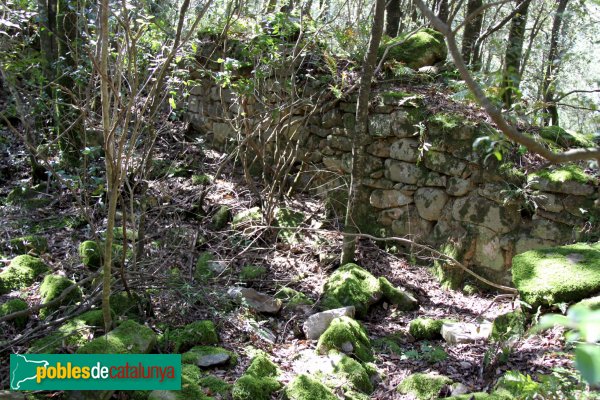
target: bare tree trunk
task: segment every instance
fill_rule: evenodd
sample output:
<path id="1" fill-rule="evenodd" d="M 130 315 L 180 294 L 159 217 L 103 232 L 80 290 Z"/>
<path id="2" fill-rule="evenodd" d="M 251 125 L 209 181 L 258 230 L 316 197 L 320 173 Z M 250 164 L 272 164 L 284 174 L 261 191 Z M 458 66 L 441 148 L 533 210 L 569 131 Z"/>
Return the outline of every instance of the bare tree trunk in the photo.
<path id="1" fill-rule="evenodd" d="M 374 17 L 368 49 L 364 59 L 358 97 L 355 128 L 352 134 L 353 138 L 352 153 L 352 164 L 351 177 L 345 221 L 345 233 L 358 233 L 357 222 L 361 219 L 360 204 L 357 200 L 361 198 L 360 194 L 363 190 L 362 183 L 364 171 L 366 141 L 368 137 L 368 121 L 369 101 L 371 89 L 371 84 L 377 60 L 377 52 L 383 33 L 385 0 L 376 0 Z M 356 243 L 356 236 L 344 235 L 341 261 L 342 265 L 350 262 L 354 259 Z"/>
<path id="2" fill-rule="evenodd" d="M 528 11 L 531 0 L 528 0 L 521 3 L 517 12 L 512 20 L 505 55 L 505 62 L 502 79 L 503 101 L 505 108 L 510 108 L 514 100 L 515 93 L 518 89 L 520 85 L 519 72 L 522 59 L 523 46 L 525 35 L 525 30 Z"/>
<path id="3" fill-rule="evenodd" d="M 466 64 L 471 65 L 474 60 L 473 53 L 475 43 L 481 32 L 483 17 L 483 13 L 479 13 L 471 18 L 466 24 L 464 30 L 463 35 L 461 52 Z M 469 0 L 467 6 L 466 15 L 466 19 L 483 5 L 483 0 Z"/>
<path id="4" fill-rule="evenodd" d="M 397 37 L 398 33 L 400 21 L 402 14 L 400 7 L 400 0 L 389 0 L 386 7 L 386 21 L 385 34 L 391 37 Z"/>
<path id="5" fill-rule="evenodd" d="M 544 104 L 545 106 L 544 125 L 558 125 L 558 111 L 554 99 L 556 88 L 556 75 L 560 64 L 559 43 L 559 36 L 565 10 L 567 6 L 568 0 L 559 0 L 558 6 L 554 17 L 551 35 L 550 47 L 548 54 L 547 65 L 543 85 Z"/>

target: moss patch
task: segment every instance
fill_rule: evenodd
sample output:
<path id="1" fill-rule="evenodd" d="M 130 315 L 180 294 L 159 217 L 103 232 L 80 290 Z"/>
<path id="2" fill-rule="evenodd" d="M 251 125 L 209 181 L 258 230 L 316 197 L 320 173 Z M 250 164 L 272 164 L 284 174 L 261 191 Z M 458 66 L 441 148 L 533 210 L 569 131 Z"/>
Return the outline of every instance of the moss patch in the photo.
<path id="1" fill-rule="evenodd" d="M 444 385 L 448 385 L 452 384 L 452 380 L 444 376 L 440 375 L 432 374 L 417 373 L 411 375 L 404 379 L 397 389 L 401 394 L 412 394 L 419 400 L 430 400 L 437 399 L 440 391 Z"/>
<path id="2" fill-rule="evenodd" d="M 332 391 L 319 381 L 307 375 L 302 374 L 295 377 L 287 386 L 285 390 L 285 394 L 289 400 L 337 400 L 338 398 L 331 392 Z"/>
<path id="3" fill-rule="evenodd" d="M 248 265 L 242 268 L 240 272 L 240 279 L 244 281 L 260 279 L 267 273 L 266 268 L 262 266 Z"/>
<path id="4" fill-rule="evenodd" d="M 352 389 L 356 389 L 364 393 L 371 393 L 373 390 L 373 386 L 370 380 L 369 375 L 361 363 L 347 356 L 343 355 L 339 362 L 334 366 L 334 373 L 338 376 L 337 383 L 347 381 Z"/>
<path id="5" fill-rule="evenodd" d="M 198 381 L 199 386 L 204 389 L 204 391 L 212 395 L 216 394 L 221 396 L 225 398 L 231 390 L 232 386 L 218 377 L 211 375 L 201 377 Z"/>
<path id="6" fill-rule="evenodd" d="M 585 299 L 579 302 L 578 305 L 581 305 L 591 309 L 592 310 L 600 310 L 600 296 L 596 296 L 586 299 Z"/>
<path id="7" fill-rule="evenodd" d="M 40 259 L 29 255 L 21 255 L 14 258 L 11 262 L 8 269 L 1 273 L 0 274 L 0 294 L 4 294 L 10 292 L 10 291 L 24 288 L 33 284 L 36 278 L 49 270 L 48 266 Z"/>
<path id="8" fill-rule="evenodd" d="M 232 396 L 234 400 L 267 400 L 271 398 L 271 394 L 280 388 L 281 384 L 277 381 L 276 377 L 280 374 L 277 367 L 269 358 L 265 353 L 260 352 L 253 359 L 250 365 L 244 374 L 234 384 L 232 390 Z"/>
<path id="9" fill-rule="evenodd" d="M 554 169 L 544 169 L 529 175 L 529 180 L 537 178 L 545 179 L 552 183 L 564 183 L 568 181 L 574 181 L 580 183 L 585 184 L 592 180 L 592 177 L 585 173 L 581 167 L 573 164 L 569 165 L 565 165 Z"/>
<path id="10" fill-rule="evenodd" d="M 288 229 L 280 229 L 278 233 L 278 237 L 282 240 L 287 243 L 293 243 L 297 241 L 298 233 L 296 229 L 303 223 L 306 217 L 305 217 L 304 213 L 295 211 L 285 208 L 278 208 L 275 212 L 275 217 L 276 225 L 281 228 L 290 228 Z"/>
<path id="11" fill-rule="evenodd" d="M 83 321 L 76 318 L 75 319 L 68 321 L 46 337 L 37 340 L 32 343 L 28 350 L 28 353 L 47 353 L 49 354 L 62 353 L 64 348 L 66 348 L 72 351 L 81 346 L 83 346 L 88 343 L 88 337 L 92 334 L 92 329 Z"/>
<path id="12" fill-rule="evenodd" d="M 12 313 L 28 309 L 28 305 L 23 299 L 15 298 L 17 299 L 12 299 L 0 305 L 0 317 L 3 317 Z M 28 319 L 28 315 L 25 315 L 14 319 L 10 321 L 15 327 L 19 329 L 23 329 L 26 324 Z"/>
<path id="13" fill-rule="evenodd" d="M 198 175 L 192 175 L 191 180 L 192 180 L 192 184 L 197 185 L 207 185 L 211 183 L 212 181 L 212 177 L 208 175 L 202 174 Z"/>
<path id="14" fill-rule="evenodd" d="M 572 245 L 529 251 L 518 255 L 513 258 L 512 275 L 513 282 L 523 300 L 533 306 L 547 306 L 563 302 L 575 302 L 600 291 L 600 243 L 594 244 L 579 243 Z"/>
<path id="15" fill-rule="evenodd" d="M 303 293 L 295 290 L 289 287 L 281 287 L 275 294 L 275 298 L 283 300 L 286 304 L 286 306 L 291 308 L 296 307 L 302 305 L 312 305 L 315 303 Z"/>
<path id="16" fill-rule="evenodd" d="M 220 230 L 226 227 L 228 223 L 231 218 L 231 208 L 227 206 L 222 204 L 212 217 L 211 221 L 213 229 Z"/>
<path id="17" fill-rule="evenodd" d="M 111 309 L 117 316 L 121 317 L 125 317 L 136 320 L 140 318 L 140 311 L 139 306 L 143 301 L 141 297 L 137 294 L 133 292 L 131 296 L 125 291 L 121 291 L 113 294 L 110 297 L 110 303 Z"/>
<path id="18" fill-rule="evenodd" d="M 443 320 L 439 320 L 423 318 L 418 318 L 411 321 L 409 325 L 409 333 L 417 340 L 432 340 L 436 339 L 441 338 L 441 329 L 444 322 Z"/>
<path id="19" fill-rule="evenodd" d="M 77 353 L 82 354 L 124 354 L 147 353 L 151 351 L 156 342 L 156 336 L 152 329 L 128 319 L 122 323 L 116 328 L 104 336 L 95 339 L 78 349 Z"/>
<path id="20" fill-rule="evenodd" d="M 592 139 L 583 134 L 576 132 L 569 132 L 558 126 L 548 126 L 540 129 L 540 136 L 545 139 L 565 148 L 572 147 L 594 147 L 594 143 Z"/>
<path id="21" fill-rule="evenodd" d="M 374 361 L 372 353 L 370 340 L 364 327 L 358 322 L 348 317 L 341 317 L 333 320 L 328 328 L 319 339 L 316 350 L 322 354 L 326 354 L 331 350 L 337 350 L 354 356 L 361 361 L 366 362 Z"/>
<path id="22" fill-rule="evenodd" d="M 68 288 L 75 284 L 75 282 L 65 277 L 58 275 L 47 275 L 44 279 L 40 287 L 41 302 L 46 303 L 56 299 Z M 45 318 L 60 307 L 60 305 L 65 305 L 75 303 L 81 300 L 83 295 L 80 287 L 77 287 L 72 289 L 60 303 L 54 306 L 48 307 L 41 309 L 39 314 L 41 318 Z"/>
<path id="23" fill-rule="evenodd" d="M 83 242 L 79 245 L 78 252 L 80 258 L 84 266 L 92 270 L 97 270 L 102 264 L 102 252 L 99 245 L 94 241 L 89 240 Z"/>
<path id="24" fill-rule="evenodd" d="M 327 309 L 339 308 L 345 306 L 355 306 L 357 317 L 364 318 L 368 311 L 369 306 L 378 301 L 382 295 L 380 281 L 367 271 L 359 266 L 351 263 L 343 266 L 336 270 L 329 278 L 324 287 L 323 296 L 323 306 Z"/>
<path id="25" fill-rule="evenodd" d="M 259 207 L 252 207 L 252 208 L 242 211 L 235 215 L 232 219 L 232 228 L 237 229 L 242 226 L 254 222 L 258 222 L 262 220 L 262 213 Z"/>
<path id="26" fill-rule="evenodd" d="M 461 400 L 511 400 L 515 398 L 509 394 L 505 392 L 501 391 L 502 392 L 494 392 L 490 394 L 483 392 L 478 392 L 449 397 L 446 399 Z"/>
<path id="27" fill-rule="evenodd" d="M 399 310 L 406 311 L 415 310 L 418 306 L 418 302 L 414 296 L 407 292 L 403 290 L 399 289 L 395 287 L 384 277 L 380 277 L 379 280 L 381 289 L 383 293 L 384 298 L 392 304 L 397 305 Z"/>
<path id="28" fill-rule="evenodd" d="M 176 329 L 171 332 L 165 333 L 163 340 L 165 345 L 173 348 L 174 353 L 180 353 L 188 350 L 197 345 L 212 345 L 218 343 L 218 337 L 215 325 L 212 321 L 207 320 L 205 321 L 197 321 L 189 324 L 182 328 Z"/>
<path id="29" fill-rule="evenodd" d="M 210 400 L 212 397 L 207 396 L 202 389 L 199 383 L 201 379 L 201 371 L 197 366 L 189 364 L 183 364 L 181 372 L 181 390 L 177 391 L 156 390 L 150 393 L 148 400 L 187 400 L 191 399 L 202 400 Z"/>
<path id="30" fill-rule="evenodd" d="M 494 319 L 491 336 L 491 341 L 500 341 L 505 340 L 510 337 L 523 335 L 525 332 L 525 326 L 526 318 L 522 311 L 516 310 L 517 311 L 510 312 L 500 315 Z"/>
<path id="31" fill-rule="evenodd" d="M 48 248 L 47 240 L 44 237 L 35 235 L 31 235 L 12 239 L 10 241 L 10 248 L 14 253 L 21 254 L 32 252 L 36 254 L 42 254 L 46 252 Z"/>
<path id="32" fill-rule="evenodd" d="M 209 263 L 213 261 L 214 259 L 213 255 L 208 252 L 204 252 L 200 254 L 198 259 L 196 263 L 196 267 L 194 275 L 195 279 L 201 282 L 207 279 L 214 277 L 214 273 L 209 267 Z"/>
<path id="33" fill-rule="evenodd" d="M 424 66 L 432 65 L 438 62 L 446 60 L 447 54 L 447 48 L 442 34 L 432 29 L 424 29 L 409 37 L 384 38 L 383 43 L 378 52 L 378 56 L 381 57 L 387 47 L 391 46 L 388 52 L 387 60 L 393 60 L 402 62 L 415 70 Z"/>

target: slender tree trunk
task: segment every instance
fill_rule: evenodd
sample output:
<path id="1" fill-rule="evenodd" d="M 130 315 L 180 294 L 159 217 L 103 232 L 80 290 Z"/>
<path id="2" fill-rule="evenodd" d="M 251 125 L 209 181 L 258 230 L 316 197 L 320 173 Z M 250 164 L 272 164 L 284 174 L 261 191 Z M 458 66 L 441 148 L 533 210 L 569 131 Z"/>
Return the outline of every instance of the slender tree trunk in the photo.
<path id="1" fill-rule="evenodd" d="M 520 85 L 519 74 L 522 57 L 523 47 L 528 10 L 531 0 L 528 0 L 521 3 L 517 12 L 512 19 L 505 55 L 505 61 L 502 79 L 503 99 L 504 107 L 508 109 L 512 105 L 516 91 L 518 91 Z"/>
<path id="2" fill-rule="evenodd" d="M 400 22 L 402 14 L 400 7 L 400 0 L 389 0 L 386 7 L 386 20 L 385 35 L 392 37 L 396 37 L 398 33 L 399 27 Z"/>
<path id="3" fill-rule="evenodd" d="M 479 13 L 467 22 L 464 29 L 463 35 L 461 52 L 464 60 L 467 65 L 471 65 L 474 61 L 473 52 L 475 43 L 481 32 L 483 17 L 483 13 Z M 482 0 L 469 0 L 467 6 L 466 15 L 467 17 L 473 13 L 482 6 L 483 2 Z"/>
<path id="4" fill-rule="evenodd" d="M 109 29 L 108 17 L 109 11 L 109 0 L 101 0 L 100 9 L 100 68 L 102 123 L 104 137 L 105 157 L 105 162 L 107 178 L 107 185 L 109 201 L 109 208 L 105 247 L 104 252 L 102 306 L 105 329 L 106 333 L 112 329 L 112 319 L 110 305 L 111 283 L 112 251 L 113 231 L 115 220 L 116 205 L 118 197 L 115 186 L 115 171 L 116 165 L 113 165 L 114 157 L 113 137 L 111 133 L 110 110 L 110 100 L 108 79 L 109 73 L 108 67 L 109 47 L 109 37 L 108 33 Z"/>
<path id="5" fill-rule="evenodd" d="M 355 129 L 352 133 L 353 138 L 352 153 L 352 168 L 345 222 L 345 233 L 358 233 L 357 223 L 361 218 L 360 195 L 363 190 L 362 184 L 364 171 L 366 142 L 368 138 L 368 121 L 369 101 L 371 89 L 371 84 L 377 60 L 377 52 L 383 33 L 385 0 L 376 0 L 374 17 L 368 49 L 364 59 L 358 97 Z M 352 261 L 355 255 L 356 237 L 344 234 L 341 261 L 342 265 Z"/>
<path id="6" fill-rule="evenodd" d="M 546 70 L 543 85 L 543 99 L 545 107 L 544 125 L 558 125 L 558 111 L 554 99 L 556 88 L 556 76 L 560 64 L 559 37 L 564 14 L 567 6 L 568 0 L 559 0 L 556 12 L 554 16 L 553 24 L 551 34 L 551 38 Z"/>

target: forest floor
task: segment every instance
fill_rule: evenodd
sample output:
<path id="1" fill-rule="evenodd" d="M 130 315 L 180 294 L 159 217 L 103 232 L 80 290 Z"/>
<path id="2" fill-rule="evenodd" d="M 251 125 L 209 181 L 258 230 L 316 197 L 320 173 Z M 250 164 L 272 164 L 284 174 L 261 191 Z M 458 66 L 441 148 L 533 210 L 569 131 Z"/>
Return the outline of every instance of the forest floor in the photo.
<path id="1" fill-rule="evenodd" d="M 283 286 L 292 287 L 318 302 L 324 282 L 337 265 L 341 246 L 338 220 L 327 220 L 323 203 L 305 193 L 284 201 L 287 207 L 303 212 L 306 217 L 302 226 L 313 229 L 299 233 L 291 244 L 276 240 L 271 230 L 259 223 L 241 233 L 228 227 L 219 231 L 212 230 L 210 220 L 220 205 L 229 205 L 234 214 L 259 204 L 243 180 L 243 174 L 230 163 L 225 165 L 219 178 L 207 185 L 193 185 L 191 174 L 214 175 L 227 155 L 206 148 L 201 140 L 186 139 L 179 125 L 175 124 L 160 144 L 157 159 L 174 160 L 172 167 L 193 167 L 189 174 L 167 173 L 149 182 L 149 196 L 154 199 L 149 215 L 147 256 L 135 270 L 126 270 L 129 286 L 133 291 L 150 293 L 153 311 L 145 318 L 145 323 L 160 334 L 167 326 L 180 326 L 201 319 L 211 319 L 217 324 L 221 346 L 239 354 L 239 363 L 234 367 L 208 371 L 232 384 L 248 367 L 247 347 L 252 346 L 265 350 L 283 371 L 282 381 L 287 382 L 294 375 L 293 360 L 302 350 L 315 348 L 316 343 L 303 339 L 300 328 L 311 308 L 284 309 L 276 316 L 261 315 L 231 303 L 226 294 L 228 287 L 245 285 L 271 295 Z M 408 374 L 434 370 L 475 391 L 490 389 L 505 370 L 516 370 L 533 375 L 538 373 L 547 374 L 557 367 L 573 368 L 571 356 L 565 351 L 562 331 L 557 329 L 525 336 L 513 344 L 508 360 L 488 366 L 484 361 L 491 348 L 489 343 L 450 345 L 443 340 L 415 341 L 408 333 L 408 323 L 417 317 L 454 319 L 458 321 L 489 320 L 514 308 L 515 300 L 503 298 L 494 301 L 498 293 L 479 293 L 472 295 L 442 289 L 432 273 L 431 263 L 421 259 L 419 265 L 409 262 L 410 256 L 387 252 L 368 240 L 359 240 L 356 262 L 376 276 L 385 276 L 394 284 L 412 291 L 421 303 L 417 311 L 401 312 L 385 302 L 372 306 L 364 324 L 372 340 L 395 334 L 398 349 L 375 347 L 376 362 L 381 378 L 371 399 L 394 399 L 409 398 L 398 393 L 395 388 Z M 77 251 L 80 241 L 94 238 L 92 226 L 81 219 L 82 211 L 76 200 L 84 191 L 70 192 L 56 183 L 45 195 L 51 200 L 46 207 L 35 209 L 6 205 L 0 206 L 0 243 L 27 234 L 43 235 L 48 241 L 49 249 L 42 257 L 55 271 L 78 281 L 89 274 L 80 261 Z M 24 330 L 18 331 L 4 323 L 0 326 L 0 388 L 7 388 L 8 354 L 25 352 L 30 342 L 56 328 L 48 320 L 42 321 L 33 314 Z M 27 184 L 26 157 L 23 149 L 8 142 L 8 133 L 1 132 L 5 144 L 0 144 L 0 199 L 17 186 Z M 199 254 L 208 251 L 228 266 L 223 273 L 206 284 L 193 281 L 195 263 Z M 91 221 L 101 233 L 105 222 L 102 196 L 82 198 Z M 257 280 L 241 281 L 238 273 L 246 264 L 266 267 L 266 275 Z M 19 293 L 32 306 L 39 303 L 37 284 Z M 253 327 L 258 325 L 275 334 L 274 343 L 264 339 Z M 184 282 L 174 282 L 169 277 L 175 267 L 180 273 Z M 73 348 L 64 348 L 63 352 L 74 352 Z M 64 177 L 76 183 L 76 177 Z M 0 296 L 1 304 L 8 296 Z M 94 166 L 87 168 L 94 175 Z"/>

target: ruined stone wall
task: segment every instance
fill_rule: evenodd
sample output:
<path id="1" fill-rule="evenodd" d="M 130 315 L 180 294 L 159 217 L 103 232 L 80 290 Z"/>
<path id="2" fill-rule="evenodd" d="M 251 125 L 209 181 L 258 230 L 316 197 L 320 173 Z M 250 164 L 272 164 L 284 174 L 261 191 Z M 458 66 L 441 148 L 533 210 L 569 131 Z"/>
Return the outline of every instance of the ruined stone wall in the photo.
<path id="1" fill-rule="evenodd" d="M 476 138 L 493 133 L 493 128 L 486 123 L 474 123 L 459 115 L 446 112 L 434 115 L 426 109 L 422 96 L 396 92 L 375 87 L 369 121 L 369 139 L 365 185 L 368 189 L 364 210 L 366 217 L 360 223 L 363 230 L 372 234 L 404 236 L 436 246 L 498 282 L 509 283 L 512 256 L 529 250 L 586 239 L 598 206 L 599 190 L 595 181 L 564 175 L 542 174 L 527 177 L 514 166 L 472 149 Z M 343 206 L 351 160 L 351 143 L 349 132 L 354 128 L 356 103 L 350 98 L 330 108 L 305 118 L 308 108 L 297 107 L 286 123 L 288 140 L 299 142 L 311 189 L 326 194 L 334 205 Z M 240 139 L 240 131 L 224 119 L 244 109 L 247 124 L 258 126 L 264 117 L 255 101 L 241 100 L 232 92 L 206 82 L 192 89 L 187 116 L 192 127 L 205 134 L 219 147 Z"/>

